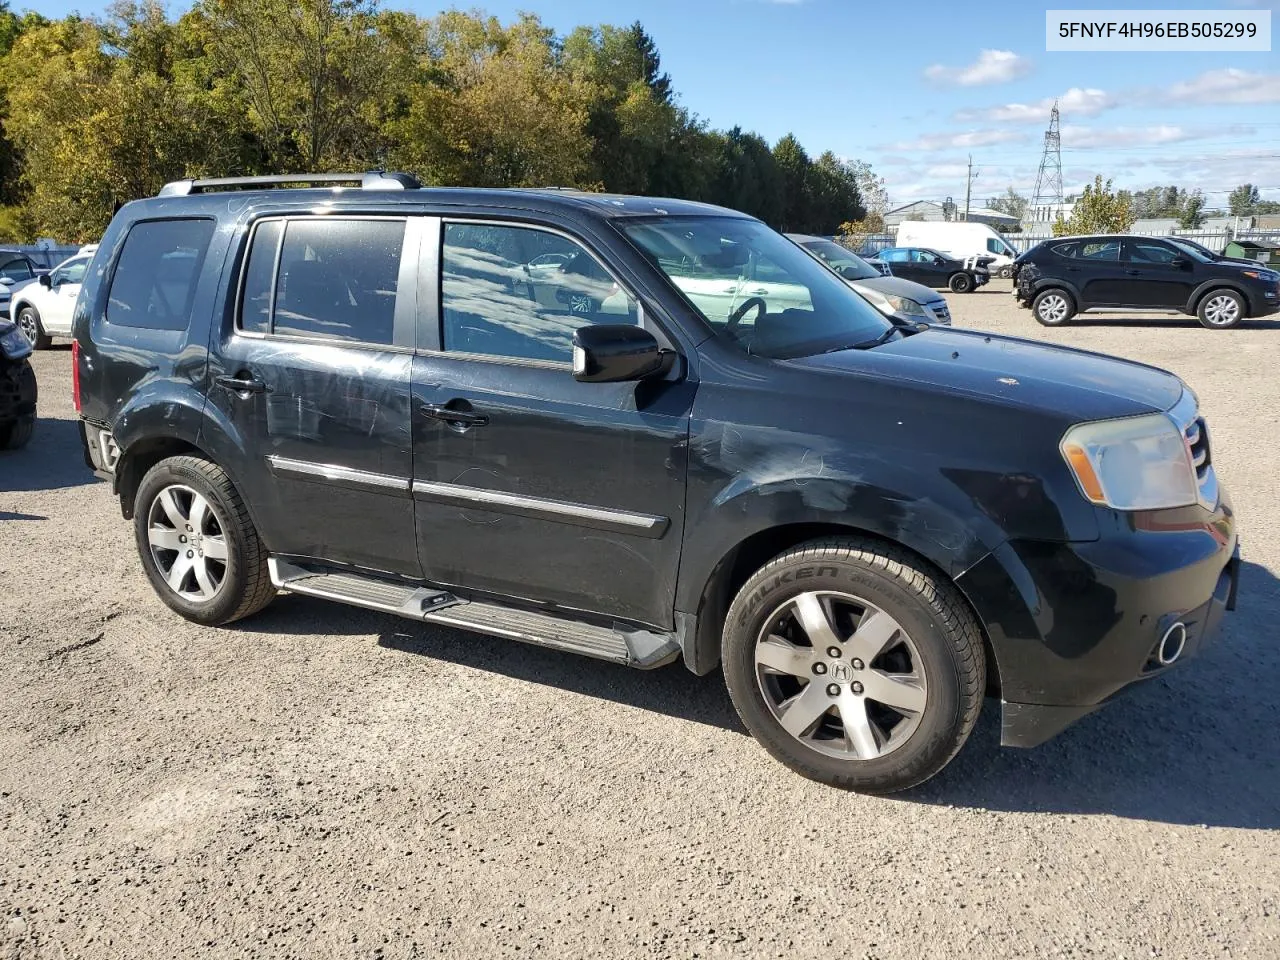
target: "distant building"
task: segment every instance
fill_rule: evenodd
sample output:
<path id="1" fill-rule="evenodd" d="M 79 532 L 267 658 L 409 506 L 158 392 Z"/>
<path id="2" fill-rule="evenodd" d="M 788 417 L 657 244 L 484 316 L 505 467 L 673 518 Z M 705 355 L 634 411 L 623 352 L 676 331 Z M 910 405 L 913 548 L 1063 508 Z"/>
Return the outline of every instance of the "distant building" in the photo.
<path id="1" fill-rule="evenodd" d="M 968 220 L 972 222 L 982 222 L 996 228 L 1013 226 L 1019 223 L 1019 218 L 990 208 L 980 207 L 969 209 Z"/>
<path id="2" fill-rule="evenodd" d="M 1074 201 L 1065 201 L 1061 203 L 1051 203 L 1029 206 L 1023 218 L 1023 223 L 1029 225 L 1041 224 L 1050 225 L 1061 215 L 1063 219 L 1069 219 L 1074 209 Z"/>
<path id="3" fill-rule="evenodd" d="M 1167 235 L 1179 228 L 1179 222 L 1177 218 L 1164 217 L 1160 218 L 1141 218 L 1134 221 L 1130 227 L 1128 232 L 1136 234 Z"/>
<path id="4" fill-rule="evenodd" d="M 944 221 L 948 219 L 945 213 L 942 203 L 926 200 L 921 200 L 892 209 L 886 213 L 884 219 L 887 228 L 896 229 L 904 220 L 923 221 Z"/>

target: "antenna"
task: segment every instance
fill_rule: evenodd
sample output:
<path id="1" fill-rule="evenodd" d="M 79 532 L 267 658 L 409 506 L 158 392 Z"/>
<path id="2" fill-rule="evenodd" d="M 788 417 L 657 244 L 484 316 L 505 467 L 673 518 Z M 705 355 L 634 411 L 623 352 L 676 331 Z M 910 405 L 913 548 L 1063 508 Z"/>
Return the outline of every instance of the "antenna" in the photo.
<path id="1" fill-rule="evenodd" d="M 1064 205 L 1061 152 L 1060 117 L 1058 103 L 1055 99 L 1051 112 L 1049 129 L 1045 131 L 1043 152 L 1033 196 L 1027 212 L 1027 218 L 1030 222 L 1043 221 L 1052 223 Z"/>

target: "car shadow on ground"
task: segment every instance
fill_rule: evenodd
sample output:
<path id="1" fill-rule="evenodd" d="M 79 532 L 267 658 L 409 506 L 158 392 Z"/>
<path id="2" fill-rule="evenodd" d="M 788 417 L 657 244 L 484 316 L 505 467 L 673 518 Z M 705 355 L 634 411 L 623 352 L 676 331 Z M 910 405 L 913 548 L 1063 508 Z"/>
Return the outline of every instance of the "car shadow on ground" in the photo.
<path id="1" fill-rule="evenodd" d="M 65 488 L 100 482 L 85 463 L 78 421 L 65 419 L 43 417 L 38 414 L 34 434 L 27 446 L 16 450 L 0 451 L 0 492 L 39 491 Z"/>
<path id="2" fill-rule="evenodd" d="M 1017 812 L 1047 812 L 1065 815 L 1100 814 L 1165 823 L 1260 829 L 1280 829 L 1280 752 L 1275 748 L 1280 711 L 1273 691 L 1280 688 L 1280 647 L 1274 622 L 1280 618 L 1280 582 L 1262 566 L 1245 562 L 1240 590 L 1241 610 L 1228 616 L 1223 636 L 1202 657 L 1135 688 L 1039 747 L 1027 751 L 999 746 L 1000 702 L 988 698 L 974 734 L 956 759 L 936 779 L 896 797 L 900 801 Z M 304 597 L 288 596 L 236 629 L 276 633 L 374 634 L 384 649 L 429 657 L 747 735 L 729 700 L 719 672 L 697 678 L 678 664 L 647 672 L 494 637 L 423 624 Z"/>
<path id="3" fill-rule="evenodd" d="M 1066 326 L 1057 329 L 1068 329 L 1074 326 L 1084 327 L 1095 326 L 1140 328 L 1159 328 L 1192 329 L 1203 328 L 1197 317 L 1178 314 L 1157 314 L 1138 316 L 1131 314 L 1108 315 L 1104 313 L 1093 314 L 1076 315 Z M 1279 326 L 1276 322 L 1280 317 L 1267 317 L 1241 320 L 1232 330 L 1273 329 Z"/>

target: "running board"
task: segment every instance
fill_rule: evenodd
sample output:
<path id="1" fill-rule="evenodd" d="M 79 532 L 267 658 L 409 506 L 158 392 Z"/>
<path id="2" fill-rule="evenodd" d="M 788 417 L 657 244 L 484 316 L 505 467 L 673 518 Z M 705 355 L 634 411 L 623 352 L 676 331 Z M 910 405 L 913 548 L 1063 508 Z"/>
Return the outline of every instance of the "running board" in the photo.
<path id="1" fill-rule="evenodd" d="M 488 603 L 461 600 L 446 591 L 384 580 L 348 571 L 309 569 L 272 556 L 268 561 L 272 582 L 280 589 L 460 629 L 493 635 L 615 662 L 641 669 L 652 669 L 677 659 L 681 646 L 673 635 L 615 623 L 610 627 L 572 620 L 551 614 Z"/>
<path id="2" fill-rule="evenodd" d="M 429 611 L 460 602 L 457 598 L 445 591 L 370 577 L 352 572 L 327 569 L 313 570 L 270 556 L 268 563 L 271 580 L 276 587 L 290 592 L 337 601 L 369 609 L 420 619 Z"/>

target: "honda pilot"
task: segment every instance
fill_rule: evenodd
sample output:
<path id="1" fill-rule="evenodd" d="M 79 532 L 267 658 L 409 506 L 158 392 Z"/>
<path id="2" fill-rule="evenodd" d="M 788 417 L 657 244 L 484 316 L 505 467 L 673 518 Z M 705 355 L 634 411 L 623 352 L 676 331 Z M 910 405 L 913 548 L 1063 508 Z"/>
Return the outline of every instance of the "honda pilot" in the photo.
<path id="1" fill-rule="evenodd" d="M 74 313 L 74 389 L 87 462 L 107 480 L 133 530 L 142 567 L 162 602 L 197 624 L 229 625 L 290 592 L 649 669 L 679 660 L 698 675 L 720 668 L 743 724 L 771 754 L 799 773 L 826 783 L 875 793 L 904 789 L 937 774 L 967 741 L 986 696 L 1000 698 L 1003 744 L 1033 747 L 1129 686 L 1162 675 L 1209 645 L 1234 597 L 1238 566 L 1235 519 L 1194 393 L 1174 374 L 1140 364 L 976 331 L 893 323 L 835 274 L 763 223 L 733 211 L 691 202 L 551 190 L 423 189 L 407 174 L 374 173 L 177 182 L 118 211 L 89 267 Z"/>

